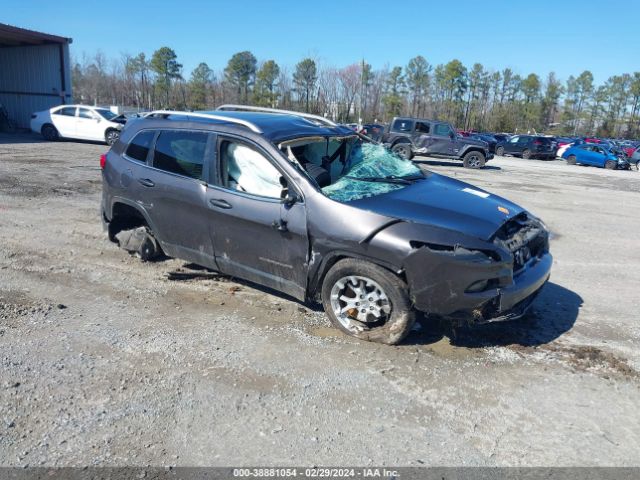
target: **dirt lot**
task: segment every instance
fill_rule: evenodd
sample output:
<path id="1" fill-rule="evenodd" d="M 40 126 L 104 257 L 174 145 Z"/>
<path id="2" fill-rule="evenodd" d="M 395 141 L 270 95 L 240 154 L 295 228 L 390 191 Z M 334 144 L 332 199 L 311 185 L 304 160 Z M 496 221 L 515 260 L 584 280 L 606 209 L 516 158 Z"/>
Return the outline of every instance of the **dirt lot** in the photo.
<path id="1" fill-rule="evenodd" d="M 496 158 L 482 171 L 463 170 L 457 163 L 427 162 L 428 167 L 471 182 L 516 201 L 543 218 L 553 232 L 552 251 L 556 259 L 551 280 L 528 317 L 517 322 L 454 331 L 444 325 L 426 321 L 402 346 L 390 347 L 353 341 L 332 329 L 320 311 L 224 278 L 167 279 L 169 271 L 199 272 L 177 260 L 144 264 L 107 241 L 98 218 L 101 183 L 98 161 L 106 146 L 83 143 L 41 143 L 36 136 L 0 136 L 0 465 L 364 465 L 640 465 L 640 299 L 640 173 L 613 171 L 531 160 Z"/>

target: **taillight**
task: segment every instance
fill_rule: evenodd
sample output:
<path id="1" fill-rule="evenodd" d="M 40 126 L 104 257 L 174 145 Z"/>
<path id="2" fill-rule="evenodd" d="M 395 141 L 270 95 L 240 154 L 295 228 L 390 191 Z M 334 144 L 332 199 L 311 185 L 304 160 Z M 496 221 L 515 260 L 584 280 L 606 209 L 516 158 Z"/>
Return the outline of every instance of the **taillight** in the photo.
<path id="1" fill-rule="evenodd" d="M 101 156 L 100 154 L 100 168 L 103 169 L 105 168 L 106 162 L 106 154 L 102 154 Z"/>
<path id="2" fill-rule="evenodd" d="M 535 140 L 533 143 L 536 145 L 542 145 L 542 141 L 538 140 Z"/>

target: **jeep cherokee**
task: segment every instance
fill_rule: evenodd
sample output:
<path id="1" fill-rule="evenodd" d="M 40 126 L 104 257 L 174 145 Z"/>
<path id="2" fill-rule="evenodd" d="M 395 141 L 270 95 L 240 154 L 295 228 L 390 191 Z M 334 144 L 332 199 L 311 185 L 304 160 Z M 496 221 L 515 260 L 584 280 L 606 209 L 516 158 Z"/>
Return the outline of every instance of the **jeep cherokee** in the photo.
<path id="1" fill-rule="evenodd" d="M 398 343 L 411 330 L 416 311 L 479 323 L 521 317 L 549 277 L 552 260 L 548 246 L 548 231 L 542 221 L 511 202 L 460 181 L 423 170 L 351 130 L 318 116 L 254 107 L 225 106 L 216 111 L 195 113 L 160 111 L 128 122 L 116 144 L 101 159 L 103 183 L 102 216 L 110 238 L 147 260 L 162 253 L 286 293 L 301 301 L 320 301 L 334 326 L 358 338 L 390 344 Z"/>

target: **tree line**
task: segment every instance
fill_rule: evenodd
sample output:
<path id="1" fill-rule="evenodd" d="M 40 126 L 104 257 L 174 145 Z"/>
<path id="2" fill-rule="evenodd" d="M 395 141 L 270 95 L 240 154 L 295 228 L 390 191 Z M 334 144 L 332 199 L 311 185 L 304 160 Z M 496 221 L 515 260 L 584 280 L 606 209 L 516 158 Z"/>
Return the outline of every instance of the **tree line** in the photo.
<path id="1" fill-rule="evenodd" d="M 477 62 L 469 68 L 456 59 L 444 64 L 432 65 L 422 56 L 413 57 L 406 66 L 385 67 L 377 70 L 363 60 L 341 68 L 325 65 L 313 58 L 304 58 L 291 69 L 272 60 L 259 61 L 250 51 L 238 52 L 231 57 L 223 70 L 216 71 L 203 61 L 187 76 L 173 49 L 162 46 L 149 57 L 144 52 L 136 55 L 123 54 L 119 59 L 108 59 L 101 53 L 74 60 L 72 70 L 73 94 L 77 102 L 98 105 L 119 105 L 143 110 L 163 108 L 181 110 L 208 110 L 224 103 L 235 103 L 304 111 L 325 116 L 339 122 L 385 122 L 398 115 L 407 115 L 445 120 L 464 130 L 507 132 L 528 132 L 634 138 L 639 137 L 640 95 L 640 72 L 610 76 L 602 85 L 595 85 L 592 73 L 587 70 L 562 82 L 552 71 L 544 79 L 535 73 L 522 76 L 508 68 L 496 72 Z"/>

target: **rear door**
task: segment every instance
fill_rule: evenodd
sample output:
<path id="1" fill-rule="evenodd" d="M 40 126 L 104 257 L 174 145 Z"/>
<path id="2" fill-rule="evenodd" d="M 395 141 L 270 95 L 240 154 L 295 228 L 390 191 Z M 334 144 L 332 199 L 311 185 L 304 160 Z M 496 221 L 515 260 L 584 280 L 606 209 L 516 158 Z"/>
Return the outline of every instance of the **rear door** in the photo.
<path id="1" fill-rule="evenodd" d="M 150 165 L 141 170 L 136 180 L 141 191 L 140 197 L 143 202 L 153 224 L 154 232 L 168 255 L 184 259 L 211 268 L 217 268 L 207 221 L 206 180 L 214 155 L 215 136 L 206 131 L 173 129 L 166 129 L 159 132 L 156 138 Z"/>
<path id="2" fill-rule="evenodd" d="M 216 174 L 212 176 L 206 191 L 208 217 L 218 265 L 223 272 L 284 292 L 300 299 L 305 298 L 309 245 L 307 233 L 306 212 L 304 201 L 300 193 L 290 180 L 281 180 L 301 199 L 292 205 L 286 206 L 282 201 L 283 188 L 280 180 L 287 178 L 275 159 L 266 151 L 255 144 L 233 137 L 219 137 L 217 152 L 218 164 Z"/>
<path id="3" fill-rule="evenodd" d="M 51 113 L 52 122 L 62 137 L 75 138 L 76 134 L 76 107 L 63 107 L 56 110 Z"/>
<path id="4" fill-rule="evenodd" d="M 433 142 L 433 137 L 430 122 L 424 121 L 415 121 L 415 127 L 414 132 L 412 137 L 412 141 L 415 147 L 419 149 L 426 148 L 428 152 Z"/>

